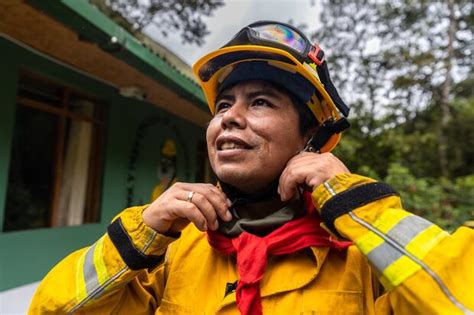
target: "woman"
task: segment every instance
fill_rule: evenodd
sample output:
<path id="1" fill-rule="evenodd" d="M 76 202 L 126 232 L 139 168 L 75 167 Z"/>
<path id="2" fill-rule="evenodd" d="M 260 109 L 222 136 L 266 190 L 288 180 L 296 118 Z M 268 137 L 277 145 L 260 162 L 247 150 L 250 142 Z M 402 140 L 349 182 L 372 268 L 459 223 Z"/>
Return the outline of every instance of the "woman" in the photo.
<path id="1" fill-rule="evenodd" d="M 474 275 L 470 270 L 473 235 L 469 229 L 460 229 L 452 236 L 425 220 L 402 210 L 398 196 L 389 186 L 349 172 L 342 162 L 329 152 L 339 141 L 341 131 L 347 127 L 348 110 L 331 83 L 322 51 L 297 30 L 286 24 L 264 21 L 251 24 L 236 35 L 226 46 L 201 58 L 193 67 L 213 113 L 206 135 L 211 166 L 219 180 L 219 186 L 197 183 L 176 183 L 148 206 L 128 208 L 115 218 L 105 235 L 92 246 L 73 253 L 57 265 L 42 282 L 32 302 L 30 313 L 139 314 L 325 314 L 471 314 L 474 307 L 473 295 L 466 290 L 472 286 Z M 387 291 L 381 295 L 372 268 Z"/>

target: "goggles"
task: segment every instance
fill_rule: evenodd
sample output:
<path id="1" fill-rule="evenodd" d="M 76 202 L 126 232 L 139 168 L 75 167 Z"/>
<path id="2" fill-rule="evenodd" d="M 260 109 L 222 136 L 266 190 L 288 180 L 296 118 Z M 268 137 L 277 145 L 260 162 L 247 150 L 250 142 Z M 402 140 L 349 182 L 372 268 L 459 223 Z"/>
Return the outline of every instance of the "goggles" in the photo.
<path id="1" fill-rule="evenodd" d="M 236 34 L 224 47 L 230 46 L 250 44 L 268 46 L 287 50 L 301 62 L 314 63 L 319 66 L 324 62 L 324 53 L 317 44 L 313 44 L 306 36 L 297 29 L 290 25 L 281 22 L 263 21 L 259 21 L 249 25 Z"/>

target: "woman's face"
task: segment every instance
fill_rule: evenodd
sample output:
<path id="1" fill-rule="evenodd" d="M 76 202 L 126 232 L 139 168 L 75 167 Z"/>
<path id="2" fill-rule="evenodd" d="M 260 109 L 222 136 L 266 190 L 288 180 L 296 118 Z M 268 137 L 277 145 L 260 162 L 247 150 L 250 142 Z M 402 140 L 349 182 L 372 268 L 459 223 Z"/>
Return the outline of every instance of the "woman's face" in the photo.
<path id="1" fill-rule="evenodd" d="M 216 101 L 216 108 L 215 115 L 207 128 L 207 145 L 211 165 L 215 173 L 220 180 L 235 187 L 244 192 L 257 192 L 268 186 L 284 169 L 288 160 L 298 153 L 304 146 L 305 140 L 299 131 L 299 119 L 297 111 L 289 96 L 272 85 L 263 81 L 246 81 L 222 92 Z"/>

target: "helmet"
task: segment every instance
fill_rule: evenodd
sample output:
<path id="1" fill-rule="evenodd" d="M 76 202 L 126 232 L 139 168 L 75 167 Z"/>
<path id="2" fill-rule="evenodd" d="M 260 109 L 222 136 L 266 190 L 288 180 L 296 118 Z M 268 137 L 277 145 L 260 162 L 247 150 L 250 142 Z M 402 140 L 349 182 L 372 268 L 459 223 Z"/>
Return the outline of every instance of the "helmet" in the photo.
<path id="1" fill-rule="evenodd" d="M 291 25 L 272 21 L 258 21 L 247 26 L 240 31 L 224 46 L 200 58 L 193 66 L 193 71 L 202 88 L 211 112 L 214 113 L 216 96 L 225 88 L 240 81 L 253 80 L 268 80 L 283 86 L 308 106 L 320 125 L 317 132 L 310 141 L 314 151 L 325 152 L 332 150 L 339 141 L 341 132 L 349 127 L 347 120 L 349 109 L 339 96 L 330 78 L 323 51 L 319 46 L 310 42 L 305 35 Z"/>

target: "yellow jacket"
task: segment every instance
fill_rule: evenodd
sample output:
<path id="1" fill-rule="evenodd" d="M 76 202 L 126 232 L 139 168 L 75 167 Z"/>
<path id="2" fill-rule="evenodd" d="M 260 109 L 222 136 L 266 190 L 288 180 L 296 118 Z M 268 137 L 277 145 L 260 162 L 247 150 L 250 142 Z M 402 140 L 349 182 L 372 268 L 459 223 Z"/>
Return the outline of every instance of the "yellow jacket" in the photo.
<path id="1" fill-rule="evenodd" d="M 261 287 L 263 314 L 473 314 L 474 304 L 474 233 L 469 228 L 461 228 L 451 235 L 425 220 L 401 209 L 399 198 L 370 179 L 356 175 L 342 174 L 319 186 L 313 193 L 313 201 L 329 227 L 356 244 L 341 252 L 320 248 L 312 248 L 289 255 L 270 257 Z M 145 207 L 134 207 L 125 210 L 114 219 L 106 234 L 90 247 L 74 252 L 54 267 L 39 286 L 30 306 L 29 314 L 70 313 L 91 314 L 238 314 L 233 286 L 238 279 L 235 258 L 216 253 L 208 244 L 205 234 L 190 224 L 177 239 L 161 235 L 144 225 L 141 214 Z M 387 292 L 381 296 L 378 292 L 374 273 L 378 275 Z M 328 212 L 333 210 L 338 214 L 328 219 Z M 375 267 L 373 272 L 367 260 Z"/>

